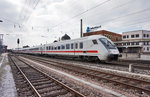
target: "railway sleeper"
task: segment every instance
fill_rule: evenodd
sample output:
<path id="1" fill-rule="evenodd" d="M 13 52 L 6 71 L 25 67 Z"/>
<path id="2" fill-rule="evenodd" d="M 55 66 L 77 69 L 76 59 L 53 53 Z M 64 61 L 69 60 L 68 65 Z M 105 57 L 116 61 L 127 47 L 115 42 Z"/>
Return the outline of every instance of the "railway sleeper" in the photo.
<path id="1" fill-rule="evenodd" d="M 34 86 L 37 88 L 35 89 L 40 89 L 44 88 L 48 87 L 46 88 L 51 87 L 53 87 L 57 85 L 54 83 L 51 84 L 46 84 L 38 86 Z"/>
<path id="2" fill-rule="evenodd" d="M 43 77 L 30 77 L 30 80 L 34 80 L 45 79 L 44 75 Z"/>
<path id="3" fill-rule="evenodd" d="M 64 95 L 68 93 L 68 91 L 67 91 L 63 89 L 63 90 L 52 91 L 52 92 L 47 93 L 40 95 L 43 97 L 56 97 L 62 95 L 60 96 Z"/>
<path id="4" fill-rule="evenodd" d="M 49 79 L 45 79 L 47 78 L 43 79 L 35 80 L 31 80 L 31 84 L 33 81 L 34 83 L 39 82 L 49 81 Z"/>
<path id="5" fill-rule="evenodd" d="M 49 80 L 48 81 L 40 82 L 39 83 L 35 82 L 36 83 L 32 82 L 32 83 L 35 87 L 36 86 L 44 84 L 51 84 L 53 82 Z"/>
<path id="6" fill-rule="evenodd" d="M 55 91 L 62 90 L 63 88 L 59 86 L 53 86 L 55 87 L 43 88 L 37 91 L 40 93 L 41 94 L 42 94 Z"/>

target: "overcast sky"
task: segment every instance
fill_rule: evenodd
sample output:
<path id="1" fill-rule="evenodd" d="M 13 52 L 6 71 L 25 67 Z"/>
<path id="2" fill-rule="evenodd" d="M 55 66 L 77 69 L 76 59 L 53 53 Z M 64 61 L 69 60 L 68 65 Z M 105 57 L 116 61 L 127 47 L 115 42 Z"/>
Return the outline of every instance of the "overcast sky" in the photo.
<path id="1" fill-rule="evenodd" d="M 19 38 L 21 43 L 20 42 L 20 46 L 26 45 L 33 46 L 46 43 L 50 43 L 57 39 L 65 34 L 68 34 L 72 39 L 81 37 L 80 36 L 80 19 L 83 19 L 83 31 L 85 32 L 86 31 L 86 27 L 92 27 L 101 25 L 101 28 L 98 30 L 106 30 L 118 33 L 127 32 L 125 31 L 139 30 L 143 29 L 146 30 L 150 30 L 150 0 L 0 0 L 0 20 L 4 21 L 0 23 L 0 34 L 4 34 L 4 44 L 9 46 L 7 47 L 10 48 L 16 48 L 17 46 L 17 38 Z"/>

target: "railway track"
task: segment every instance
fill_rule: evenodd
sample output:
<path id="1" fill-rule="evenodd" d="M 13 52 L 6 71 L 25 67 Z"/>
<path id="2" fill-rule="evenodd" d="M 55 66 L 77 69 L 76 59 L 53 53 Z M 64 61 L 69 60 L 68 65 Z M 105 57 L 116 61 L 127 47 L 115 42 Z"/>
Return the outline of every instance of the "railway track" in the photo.
<path id="1" fill-rule="evenodd" d="M 129 61 L 124 62 L 126 61 L 121 62 L 123 61 L 111 61 L 113 62 L 108 62 L 105 64 L 116 66 L 127 67 L 128 69 L 129 65 L 129 64 L 133 64 L 134 68 L 139 69 L 146 70 L 150 70 L 150 64 L 136 63 L 137 62 L 132 63 L 134 62 L 130 63 Z M 139 66 L 139 64 L 140 64 L 140 65 Z"/>
<path id="2" fill-rule="evenodd" d="M 100 65 L 105 65 L 116 66 L 128 68 L 130 63 L 131 64 L 132 64 L 135 69 L 148 70 L 150 70 L 150 65 L 147 61 L 145 62 L 140 61 L 136 62 L 132 61 L 126 61 L 120 60 L 118 61 L 113 61 L 104 63 L 100 62 Z M 72 59 L 64 58 L 60 57 L 62 58 L 55 58 L 58 59 L 63 59 L 68 60 L 72 60 L 74 59 L 70 58 Z M 88 62 L 92 63 L 96 63 L 94 62 L 89 61 L 89 62 L 84 61 L 84 63 L 90 63 Z M 75 60 L 76 61 L 80 61 L 82 60 L 76 59 Z M 28 54 L 27 56 L 29 56 Z"/>
<path id="3" fill-rule="evenodd" d="M 26 62 L 17 58 L 18 57 L 10 56 L 9 55 L 9 59 L 13 64 L 12 63 L 14 69 L 15 66 L 15 69 L 19 71 L 17 76 L 20 76 L 20 79 L 19 79 L 24 86 L 25 82 L 26 82 L 27 85 L 25 86 L 30 86 L 25 88 L 29 88 L 25 90 L 27 91 L 23 91 L 21 92 L 25 92 L 27 93 L 23 96 L 28 97 L 26 96 L 31 97 L 58 97 L 56 96 L 61 97 L 59 96 L 64 97 L 85 97 L 84 95 L 71 88 L 59 81 L 43 72 L 36 68 L 30 65 Z M 24 97 L 22 96 L 21 96 L 19 97 Z M 30 91 L 31 90 L 33 91 Z"/>
<path id="4" fill-rule="evenodd" d="M 95 70 L 81 66 L 71 64 L 67 64 L 63 63 L 50 60 L 42 58 L 30 56 L 30 58 L 28 55 L 28 59 L 29 58 L 35 61 L 43 63 L 54 66 L 60 68 L 62 68 L 66 70 L 67 68 L 67 70 L 82 74 L 83 74 L 90 77 L 95 78 L 99 80 L 104 80 L 111 83 L 115 83 L 115 85 L 122 85 L 124 86 L 132 89 L 138 91 L 138 93 L 143 93 L 143 92 L 148 94 L 149 96 L 150 94 L 150 81 L 149 81 L 138 79 L 133 78 L 129 77 L 122 76 L 114 74 L 112 74 L 108 73 Z"/>

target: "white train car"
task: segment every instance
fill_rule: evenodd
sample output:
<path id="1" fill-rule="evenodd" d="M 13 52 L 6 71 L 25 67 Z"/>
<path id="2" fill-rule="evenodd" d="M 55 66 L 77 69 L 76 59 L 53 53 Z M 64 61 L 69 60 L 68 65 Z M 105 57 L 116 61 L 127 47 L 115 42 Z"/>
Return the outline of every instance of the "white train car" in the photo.
<path id="1" fill-rule="evenodd" d="M 78 57 L 82 59 L 91 60 L 96 60 L 98 59 L 102 61 L 115 60 L 119 59 L 118 58 L 119 52 L 117 48 L 112 41 L 105 37 L 100 35 L 92 35 L 94 36 L 90 36 L 76 39 L 61 41 L 48 44 L 38 46 L 29 48 L 20 49 L 19 53 L 20 51 L 21 53 L 34 54 L 38 54 L 54 56 L 61 56 L 74 57 Z"/>

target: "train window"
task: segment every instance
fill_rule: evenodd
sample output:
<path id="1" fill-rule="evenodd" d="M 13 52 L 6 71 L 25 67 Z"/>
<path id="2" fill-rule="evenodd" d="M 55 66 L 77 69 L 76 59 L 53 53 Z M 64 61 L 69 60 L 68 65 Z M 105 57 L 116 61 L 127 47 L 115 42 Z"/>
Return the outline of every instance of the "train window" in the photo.
<path id="1" fill-rule="evenodd" d="M 75 49 L 78 49 L 78 43 L 75 43 Z"/>
<path id="2" fill-rule="evenodd" d="M 54 49 L 57 50 L 57 47 L 55 45 Z"/>
<path id="3" fill-rule="evenodd" d="M 60 50 L 60 46 L 58 46 L 58 50 Z"/>
<path id="4" fill-rule="evenodd" d="M 70 49 L 70 44 L 66 44 L 66 49 Z"/>
<path id="5" fill-rule="evenodd" d="M 46 50 L 49 50 L 49 47 L 46 47 Z"/>
<path id="6" fill-rule="evenodd" d="M 97 41 L 98 40 L 92 40 L 93 44 L 98 44 Z"/>
<path id="7" fill-rule="evenodd" d="M 71 47 L 72 50 L 74 48 L 74 44 L 72 42 Z"/>
<path id="8" fill-rule="evenodd" d="M 83 42 L 80 42 L 80 49 L 83 49 Z"/>
<path id="9" fill-rule="evenodd" d="M 65 46 L 63 45 L 61 45 L 61 49 L 65 49 Z"/>
<path id="10" fill-rule="evenodd" d="M 52 51 L 54 49 L 52 45 Z"/>
<path id="11" fill-rule="evenodd" d="M 39 49 L 42 50 L 42 47 Z M 30 49 L 29 48 L 29 50 L 30 50 Z"/>
<path id="12" fill-rule="evenodd" d="M 49 51 L 51 49 L 50 45 L 49 47 Z"/>
<path id="13" fill-rule="evenodd" d="M 101 38 L 99 39 L 102 44 L 108 49 L 116 49 L 115 45 L 111 42 L 105 38 Z"/>

